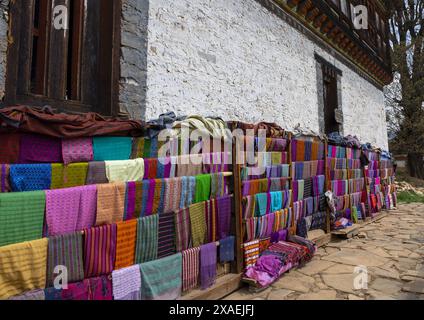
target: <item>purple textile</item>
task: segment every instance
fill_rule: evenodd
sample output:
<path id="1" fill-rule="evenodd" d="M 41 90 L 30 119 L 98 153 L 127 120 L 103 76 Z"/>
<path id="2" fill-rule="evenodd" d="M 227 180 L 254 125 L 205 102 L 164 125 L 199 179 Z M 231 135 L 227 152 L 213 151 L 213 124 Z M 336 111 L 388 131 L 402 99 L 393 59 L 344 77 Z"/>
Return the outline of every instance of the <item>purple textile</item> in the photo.
<path id="1" fill-rule="evenodd" d="M 63 162 L 62 155 L 61 140 L 56 138 L 38 135 L 23 134 L 21 138 L 20 146 L 19 163 L 23 164 L 38 163 L 59 163 Z"/>
<path id="2" fill-rule="evenodd" d="M 136 188 L 136 183 L 134 182 L 128 182 L 127 184 L 126 193 L 125 212 L 123 221 L 124 220 L 125 221 L 133 219 L 135 214 L 135 208 Z"/>
<path id="3" fill-rule="evenodd" d="M 232 200 L 231 196 L 228 196 L 219 198 L 216 199 L 217 207 L 217 221 L 218 219 L 217 228 L 217 236 L 218 240 L 226 238 L 230 235 L 231 214 Z"/>
<path id="4" fill-rule="evenodd" d="M 200 280 L 202 289 L 207 289 L 215 283 L 217 272 L 216 266 L 217 262 L 217 247 L 215 242 L 207 244 L 200 247 Z"/>
<path id="5" fill-rule="evenodd" d="M 271 236 L 271 242 L 274 243 L 281 241 L 286 241 L 287 235 L 287 229 L 284 229 L 277 232 L 273 232 Z"/>

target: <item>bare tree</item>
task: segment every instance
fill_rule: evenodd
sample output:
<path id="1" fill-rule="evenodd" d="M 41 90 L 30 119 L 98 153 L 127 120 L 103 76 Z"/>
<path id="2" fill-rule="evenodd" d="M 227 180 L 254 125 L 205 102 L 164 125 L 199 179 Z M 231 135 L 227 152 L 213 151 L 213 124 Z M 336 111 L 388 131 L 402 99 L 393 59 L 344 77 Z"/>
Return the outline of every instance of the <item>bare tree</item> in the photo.
<path id="1" fill-rule="evenodd" d="M 393 62 L 393 67 L 395 74 L 395 82 L 386 89 L 386 94 L 389 120 L 388 124 L 390 129 L 394 131 L 396 137 L 393 142 L 394 149 L 408 154 L 408 168 L 411 176 L 424 179 L 424 164 L 423 160 L 424 150 L 424 108 L 423 104 L 424 98 L 424 0 L 386 0 L 386 5 L 390 11 L 390 26 Z"/>

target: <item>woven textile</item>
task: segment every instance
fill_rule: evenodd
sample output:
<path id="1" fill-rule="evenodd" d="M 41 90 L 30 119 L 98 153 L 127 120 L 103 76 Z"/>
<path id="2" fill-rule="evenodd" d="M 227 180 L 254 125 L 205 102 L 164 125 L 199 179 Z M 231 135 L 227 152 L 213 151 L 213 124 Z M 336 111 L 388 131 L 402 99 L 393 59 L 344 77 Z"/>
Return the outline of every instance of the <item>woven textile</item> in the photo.
<path id="1" fill-rule="evenodd" d="M 0 163 L 7 163 L 9 164 L 18 163 L 19 159 L 20 139 L 20 134 L 4 133 L 0 133 L 0 139 L 1 143 L 0 150 Z"/>
<path id="2" fill-rule="evenodd" d="M 152 215 L 145 217 L 137 219 L 137 242 L 136 247 L 135 262 L 138 264 L 150 261 L 157 259 L 158 249 L 158 237 L 159 215 Z"/>
<path id="3" fill-rule="evenodd" d="M 89 300 L 99 301 L 104 300 L 111 300 L 113 299 L 112 290 L 112 281 L 110 275 L 104 275 L 102 276 L 89 279 L 88 278 L 89 284 Z"/>
<path id="4" fill-rule="evenodd" d="M 5 246 L 0 247 L 0 299 L 6 299 L 24 292 L 36 289 L 44 289 L 46 281 L 47 253 L 47 238 L 38 240 Z"/>
<path id="5" fill-rule="evenodd" d="M 175 232 L 174 213 L 167 214 L 161 214 L 159 217 L 158 252 L 158 258 L 162 258 L 176 253 L 175 244 Z"/>
<path id="6" fill-rule="evenodd" d="M 47 286 L 53 286 L 54 282 L 56 266 L 65 266 L 67 269 L 68 283 L 80 281 L 84 279 L 83 252 L 83 238 L 81 232 L 80 232 L 48 238 L 48 251 L 47 274 Z"/>
<path id="7" fill-rule="evenodd" d="M 142 300 L 175 300 L 181 296 L 182 284 L 182 257 L 181 253 L 177 253 L 177 254 L 164 258 L 144 263 L 140 265 L 141 279 L 141 296 Z"/>
<path id="8" fill-rule="evenodd" d="M 125 183 L 111 183 L 109 184 L 101 184 L 97 185 L 97 210 L 96 225 L 109 224 L 123 220 L 125 205 L 125 195 L 126 187 Z"/>
<path id="9" fill-rule="evenodd" d="M 169 179 L 165 179 L 164 182 L 165 186 L 164 209 L 163 208 L 164 213 L 174 212 L 180 208 L 181 187 L 181 183 L 182 179 L 180 178 L 171 178 Z"/>
<path id="10" fill-rule="evenodd" d="M 176 252 L 180 252 L 187 249 L 191 247 L 191 226 L 189 208 L 184 209 L 180 210 L 175 213 L 175 222 L 176 244 Z"/>
<path id="11" fill-rule="evenodd" d="M 196 203 L 202 202 L 210 199 L 211 191 L 211 175 L 207 174 L 208 175 L 197 175 L 196 178 L 195 200 L 193 201 Z"/>
<path id="12" fill-rule="evenodd" d="M 216 199 L 217 217 L 218 222 L 217 225 L 217 238 L 220 239 L 226 238 L 230 233 L 231 218 L 232 202 L 232 197 L 230 196 L 226 196 L 228 197 L 224 197 Z"/>
<path id="13" fill-rule="evenodd" d="M 88 167 L 86 182 L 87 185 L 94 184 L 101 184 L 108 183 L 108 180 L 106 174 L 105 162 L 101 161 L 92 161 L 94 162 L 89 162 Z"/>
<path id="14" fill-rule="evenodd" d="M 10 183 L 13 191 L 16 192 L 33 191 L 42 190 L 46 190 L 50 189 L 51 183 L 51 165 L 47 164 L 20 164 L 16 165 L 10 165 Z"/>
<path id="15" fill-rule="evenodd" d="M 123 222 L 117 222 L 117 234 L 116 249 L 115 270 L 116 270 L 134 265 L 136 243 L 137 231 L 137 220 L 131 220 Z"/>
<path id="16" fill-rule="evenodd" d="M 30 301 L 41 301 L 45 300 L 45 297 L 44 290 L 40 289 L 36 289 L 25 293 L 21 295 L 16 296 L 9 298 L 9 300 L 13 300 Z"/>
<path id="17" fill-rule="evenodd" d="M 63 162 L 66 164 L 77 162 L 88 162 L 93 160 L 93 145 L 92 138 L 78 138 L 74 139 L 62 139 L 62 152 Z"/>
<path id="18" fill-rule="evenodd" d="M 183 292 L 193 289 L 197 287 L 199 282 L 200 262 L 200 247 L 188 249 L 182 252 L 182 288 Z"/>
<path id="19" fill-rule="evenodd" d="M 223 174 L 221 173 L 220 173 L 211 174 L 210 198 L 213 199 L 219 197 L 223 197 L 225 193 L 225 179 Z"/>
<path id="20" fill-rule="evenodd" d="M 189 208 L 191 231 L 192 244 L 194 248 L 195 247 L 199 246 L 205 243 L 206 237 L 206 233 L 207 229 L 205 215 L 205 204 L 202 202 L 191 205 Z"/>
<path id="21" fill-rule="evenodd" d="M 47 136 L 23 134 L 20 141 L 20 148 L 19 163 L 25 164 L 32 163 L 59 163 L 63 162 L 62 157 L 61 140 L 56 138 L 52 138 Z"/>
<path id="22" fill-rule="evenodd" d="M 82 230 L 86 228 L 90 228 L 95 225 L 96 216 L 97 210 L 97 185 L 89 185 L 87 186 L 77 187 L 76 189 L 80 191 L 81 195 L 80 200 L 76 230 Z"/>
<path id="23" fill-rule="evenodd" d="M 72 163 L 66 166 L 62 164 L 52 164 L 52 182 L 51 189 L 67 188 L 79 186 L 82 186 L 86 184 L 86 180 L 88 168 L 88 163 Z"/>
<path id="24" fill-rule="evenodd" d="M 0 246 L 38 239 L 42 237 L 45 203 L 45 194 L 41 191 L 33 191 L 35 192 L 13 193 L 8 193 L 0 194 Z"/>
<path id="25" fill-rule="evenodd" d="M 90 228 L 84 230 L 85 237 L 84 238 L 84 273 L 86 278 L 98 276 L 104 274 L 110 274 L 114 269 L 116 249 L 117 227 L 115 224 L 110 224 L 103 226 Z"/>
<path id="26" fill-rule="evenodd" d="M 132 144 L 132 137 L 94 137 L 93 139 L 94 161 L 101 161 L 122 160 L 126 160 L 130 159 Z"/>
<path id="27" fill-rule="evenodd" d="M 135 265 L 122 269 L 113 271 L 112 274 L 113 294 L 114 300 L 140 300 L 141 278 L 140 269 L 140 265 Z"/>
<path id="28" fill-rule="evenodd" d="M 144 176 L 144 159 L 135 159 L 133 160 L 107 161 L 105 162 L 106 172 L 107 177 L 110 182 L 119 182 L 138 181 L 142 180 Z"/>
<path id="29" fill-rule="evenodd" d="M 259 257 L 259 240 L 253 240 L 255 241 L 248 242 L 243 244 L 243 248 L 244 264 L 245 268 L 247 268 L 255 265 L 256 262 Z"/>
<path id="30" fill-rule="evenodd" d="M 216 199 L 211 199 L 213 200 L 206 201 L 205 204 L 205 216 L 207 228 L 207 237 L 206 241 L 211 242 L 216 241 L 217 237 L 217 224 L 218 216 L 216 203 Z"/>
<path id="31" fill-rule="evenodd" d="M 10 184 L 9 182 L 10 166 L 6 164 L 0 164 L 0 191 L 1 193 L 10 192 L 11 190 Z"/>
<path id="32" fill-rule="evenodd" d="M 217 266 L 217 247 L 215 242 L 207 244 L 200 246 L 200 281 L 202 289 L 206 289 L 213 285 L 216 279 L 217 271 L 216 264 Z"/>
<path id="33" fill-rule="evenodd" d="M 230 236 L 219 241 L 219 258 L 221 263 L 229 262 L 234 260 L 235 238 L 234 236 Z"/>

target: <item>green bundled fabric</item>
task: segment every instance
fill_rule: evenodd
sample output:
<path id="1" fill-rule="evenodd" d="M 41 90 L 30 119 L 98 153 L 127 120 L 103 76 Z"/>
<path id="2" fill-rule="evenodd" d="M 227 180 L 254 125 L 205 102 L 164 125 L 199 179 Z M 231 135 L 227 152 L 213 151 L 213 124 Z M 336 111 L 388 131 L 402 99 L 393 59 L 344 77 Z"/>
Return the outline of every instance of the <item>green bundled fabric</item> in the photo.
<path id="1" fill-rule="evenodd" d="M 7 193 L 0 194 L 0 246 L 34 240 L 42 238 L 42 234 L 45 208 L 45 193 L 42 191 L 35 191 L 31 192 Z"/>
<path id="2" fill-rule="evenodd" d="M 210 199 L 211 189 L 211 175 L 209 174 L 205 174 L 203 175 L 199 175 L 195 176 L 196 180 L 195 203 L 206 201 Z"/>

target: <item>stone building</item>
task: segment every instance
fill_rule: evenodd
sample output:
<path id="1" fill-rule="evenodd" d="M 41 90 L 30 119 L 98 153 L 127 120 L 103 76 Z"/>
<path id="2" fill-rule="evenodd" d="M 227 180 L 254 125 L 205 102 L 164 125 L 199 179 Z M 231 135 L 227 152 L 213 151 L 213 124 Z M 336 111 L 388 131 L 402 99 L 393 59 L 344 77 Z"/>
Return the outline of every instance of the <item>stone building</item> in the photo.
<path id="1" fill-rule="evenodd" d="M 65 111 L 96 111 L 106 115 L 128 114 L 132 117 L 148 120 L 168 111 L 174 111 L 178 114 L 198 114 L 252 122 L 273 121 L 290 130 L 297 125 L 320 132 L 338 131 L 344 135 L 355 134 L 363 141 L 367 141 L 388 149 L 383 89 L 392 79 L 386 10 L 381 0 L 177 0 L 173 1 L 163 0 L 38 0 L 18 1 L 0 0 L 0 97 L 3 105 L 17 104 L 44 105 L 49 104 Z M 366 22 L 366 29 L 359 29 L 355 21 Z M 359 14 L 365 14 L 365 19 L 358 20 Z"/>

